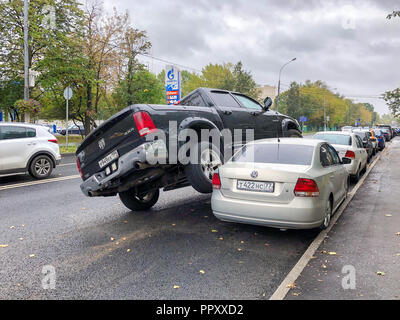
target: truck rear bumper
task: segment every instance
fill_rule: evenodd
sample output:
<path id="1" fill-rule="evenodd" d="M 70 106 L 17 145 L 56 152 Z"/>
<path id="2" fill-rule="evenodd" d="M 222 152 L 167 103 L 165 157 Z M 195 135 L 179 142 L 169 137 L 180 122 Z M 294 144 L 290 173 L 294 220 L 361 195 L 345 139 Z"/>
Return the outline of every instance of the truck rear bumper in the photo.
<path id="1" fill-rule="evenodd" d="M 156 140 L 156 141 L 145 143 L 125 154 L 118 159 L 118 165 L 116 171 L 106 176 L 106 167 L 104 170 L 93 175 L 82 183 L 80 187 L 83 193 L 87 196 L 93 196 L 94 193 L 108 188 L 113 180 L 123 176 L 134 168 L 136 163 L 147 163 L 153 164 L 166 162 L 168 154 L 166 145 L 163 140 Z"/>

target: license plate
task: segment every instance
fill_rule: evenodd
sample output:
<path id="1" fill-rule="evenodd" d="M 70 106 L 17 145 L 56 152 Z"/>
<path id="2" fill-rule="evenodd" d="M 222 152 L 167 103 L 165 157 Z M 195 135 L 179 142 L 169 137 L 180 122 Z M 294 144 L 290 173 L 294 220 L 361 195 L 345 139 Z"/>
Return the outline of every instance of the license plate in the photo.
<path id="1" fill-rule="evenodd" d="M 120 156 L 116 150 L 98 162 L 98 163 L 101 169 L 102 168 L 106 166 L 110 163 L 112 162 Z"/>
<path id="2" fill-rule="evenodd" d="M 242 190 L 260 192 L 264 192 L 273 193 L 274 191 L 274 183 L 272 182 L 264 182 L 250 181 L 238 180 L 237 183 L 237 188 L 238 190 Z"/>

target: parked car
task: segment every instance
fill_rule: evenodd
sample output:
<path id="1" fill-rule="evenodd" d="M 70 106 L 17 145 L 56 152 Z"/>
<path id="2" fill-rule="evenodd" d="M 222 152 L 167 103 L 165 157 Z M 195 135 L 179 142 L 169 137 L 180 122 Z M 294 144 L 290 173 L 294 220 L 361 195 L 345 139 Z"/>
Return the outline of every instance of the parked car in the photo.
<path id="1" fill-rule="evenodd" d="M 388 132 L 388 136 L 389 136 L 387 141 L 389 141 L 394 137 L 394 133 L 392 127 L 389 125 L 380 124 L 379 126 L 378 124 L 378 128 L 382 129 L 383 130 Z"/>
<path id="2" fill-rule="evenodd" d="M 68 134 L 83 135 L 85 135 L 85 130 L 83 126 L 79 126 L 73 125 L 69 127 L 68 128 Z M 66 130 L 65 128 L 60 131 L 60 134 L 65 135 L 66 135 Z"/>
<path id="3" fill-rule="evenodd" d="M 385 141 L 389 142 L 391 139 L 391 137 L 390 130 L 386 128 L 381 127 L 378 129 L 380 129 L 383 134 L 383 135 L 385 139 Z"/>
<path id="4" fill-rule="evenodd" d="M 378 146 L 378 150 L 381 151 L 385 148 L 385 140 L 384 135 L 380 129 L 371 129 L 371 132 L 377 140 Z"/>
<path id="5" fill-rule="evenodd" d="M 363 129 L 361 130 L 354 130 L 353 132 L 362 139 L 363 145 L 367 152 L 368 156 L 368 164 L 375 153 L 376 155 L 375 146 L 371 139 L 371 134 L 370 132 Z"/>
<path id="6" fill-rule="evenodd" d="M 172 149 L 164 163 L 151 164 L 148 160 L 149 150 L 153 150 L 152 154 L 165 155 L 171 146 L 169 140 L 175 136 L 171 134 L 175 131 L 177 136 L 186 129 L 192 129 L 200 138 L 202 129 L 215 129 L 218 135 L 224 130 L 233 133 L 235 129 L 242 129 L 243 133 L 248 129 L 254 130 L 254 140 L 279 136 L 302 137 L 298 122 L 291 117 L 269 110 L 272 100 L 267 97 L 264 107 L 249 97 L 239 93 L 216 89 L 198 88 L 180 101 L 179 105 L 132 105 L 107 120 L 87 136 L 76 151 L 78 167 L 83 180 L 81 191 L 88 196 L 111 196 L 119 194 L 121 200 L 125 206 L 132 210 L 142 210 L 150 208 L 158 201 L 159 189 L 170 190 L 190 185 L 200 193 L 212 193 L 212 172 L 222 163 L 224 156 L 236 146 L 231 144 L 223 145 L 219 148 L 208 140 L 199 139 L 195 141 L 195 146 L 201 161 L 197 163 L 184 163 L 168 160 L 176 158 L 176 149 Z M 146 140 L 148 133 L 162 131 L 166 137 L 155 141 Z M 175 129 L 169 129 L 170 120 L 177 124 Z"/>
<path id="7" fill-rule="evenodd" d="M 365 149 L 362 141 L 359 136 L 352 132 L 334 132 L 319 132 L 314 135 L 313 138 L 326 141 L 330 143 L 335 148 L 339 155 L 341 159 L 345 157 L 351 159 L 350 163 L 344 164 L 349 173 L 352 178 L 356 181 L 360 179 L 362 172 L 366 171 L 368 156 L 367 152 Z"/>
<path id="8" fill-rule="evenodd" d="M 337 210 L 344 199 L 346 199 L 349 187 L 349 175 L 343 163 L 335 149 L 328 143 L 322 140 L 304 139 L 281 139 L 279 143 L 275 138 L 250 142 L 234 155 L 231 160 L 219 168 L 218 173 L 214 173 L 213 182 L 213 190 L 211 204 L 214 215 L 219 219 L 225 221 L 261 225 L 279 228 L 309 229 L 318 227 L 325 228 L 329 226 L 332 214 Z M 349 163 L 350 159 L 344 158 L 344 163 Z"/>
<path id="9" fill-rule="evenodd" d="M 341 131 L 347 132 L 351 132 L 353 129 L 353 127 L 351 126 L 345 126 L 341 128 Z"/>
<path id="10" fill-rule="evenodd" d="M 61 157 L 57 140 L 46 128 L 42 126 L 20 123 L 0 123 L 0 174 L 7 174 L 25 172 L 29 172 L 35 179 L 43 179 L 49 177 L 55 167 L 59 164 Z"/>

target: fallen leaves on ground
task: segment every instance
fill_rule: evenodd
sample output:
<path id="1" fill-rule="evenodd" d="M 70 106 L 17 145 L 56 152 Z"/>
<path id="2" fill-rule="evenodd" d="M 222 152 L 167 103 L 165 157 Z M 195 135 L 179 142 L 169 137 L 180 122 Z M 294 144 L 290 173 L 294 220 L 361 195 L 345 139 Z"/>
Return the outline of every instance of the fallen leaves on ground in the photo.
<path id="1" fill-rule="evenodd" d="M 385 272 L 381 271 L 377 271 L 377 275 L 381 276 L 385 276 Z"/>
<path id="2" fill-rule="evenodd" d="M 2 244 L 1 246 L 0 244 L 0 248 L 4 248 L 8 247 L 8 244 Z"/>
<path id="3" fill-rule="evenodd" d="M 198 271 L 202 274 L 205 274 L 205 271 L 203 270 Z"/>
<path id="4" fill-rule="evenodd" d="M 336 255 L 338 253 L 334 252 L 328 252 L 329 255 Z"/>
<path id="5" fill-rule="evenodd" d="M 400 232 L 397 232 L 396 235 L 399 236 L 400 236 Z"/>
<path id="6" fill-rule="evenodd" d="M 324 264 L 323 263 L 322 268 L 326 269 L 328 267 Z"/>
<path id="7" fill-rule="evenodd" d="M 267 247 L 269 247 L 271 245 L 267 243 L 263 244 Z"/>
<path id="8" fill-rule="evenodd" d="M 388 217 L 392 217 L 392 214 L 387 214 L 384 216 Z"/>
<path id="9" fill-rule="evenodd" d="M 128 254 L 130 251 L 131 253 L 131 249 L 127 249 Z"/>
<path id="10" fill-rule="evenodd" d="M 292 289 L 296 288 L 296 287 L 295 283 L 291 283 L 287 285 L 286 288 Z"/>
<path id="11" fill-rule="evenodd" d="M 239 251 L 242 251 L 242 249 L 240 248 L 236 249 Z"/>
<path id="12" fill-rule="evenodd" d="M 113 241 L 116 239 L 112 237 L 111 236 L 110 240 Z"/>
<path id="13" fill-rule="evenodd" d="M 223 240 L 223 237 L 220 237 L 219 240 Z"/>
<path id="14" fill-rule="evenodd" d="M 174 285 L 173 288 L 175 289 L 179 289 L 181 287 L 177 285 Z"/>
<path id="15" fill-rule="evenodd" d="M 29 257 L 31 257 L 31 258 L 36 256 L 34 255 L 36 254 L 30 254 Z"/>
<path id="16" fill-rule="evenodd" d="M 10 229 L 14 229 L 16 227 L 14 226 L 10 226 Z"/>
<path id="17" fill-rule="evenodd" d="M 213 229 L 210 231 L 214 233 L 218 232 L 218 230 Z"/>

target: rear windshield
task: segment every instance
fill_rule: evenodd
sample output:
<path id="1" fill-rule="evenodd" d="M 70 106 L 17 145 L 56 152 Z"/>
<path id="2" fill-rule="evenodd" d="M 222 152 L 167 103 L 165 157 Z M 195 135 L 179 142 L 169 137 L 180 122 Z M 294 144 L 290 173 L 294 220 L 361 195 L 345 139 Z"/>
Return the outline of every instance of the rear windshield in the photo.
<path id="1" fill-rule="evenodd" d="M 235 154 L 231 161 L 234 162 L 243 162 L 266 163 L 278 164 L 299 165 L 309 165 L 311 164 L 314 148 L 313 146 L 298 145 L 280 144 L 253 144 L 244 146 L 239 152 Z"/>
<path id="2" fill-rule="evenodd" d="M 323 140 L 329 142 L 330 144 L 345 145 L 351 145 L 352 141 L 351 140 L 351 136 L 335 134 L 325 134 L 321 133 L 323 134 L 315 134 L 313 138 L 316 139 Z"/>

